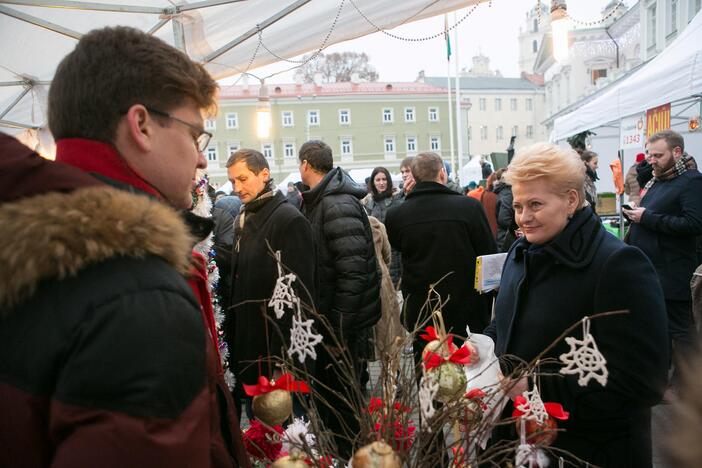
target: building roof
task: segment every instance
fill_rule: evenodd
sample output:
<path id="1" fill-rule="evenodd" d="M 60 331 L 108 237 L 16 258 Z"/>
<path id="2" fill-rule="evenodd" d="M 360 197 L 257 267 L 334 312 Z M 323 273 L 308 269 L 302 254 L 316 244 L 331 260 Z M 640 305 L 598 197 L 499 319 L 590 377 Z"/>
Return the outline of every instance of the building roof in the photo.
<path id="1" fill-rule="evenodd" d="M 323 83 L 318 85 L 313 83 L 295 84 L 267 84 L 269 98 L 283 98 L 317 96 L 315 97 L 330 96 L 369 95 L 445 94 L 445 89 L 425 83 L 411 82 L 362 82 L 358 83 L 347 82 Z M 219 99 L 247 99 L 258 98 L 260 85 L 245 85 L 221 86 Z"/>
<path id="2" fill-rule="evenodd" d="M 520 78 L 490 77 L 460 77 L 459 82 L 460 88 L 464 90 L 470 89 L 471 90 L 538 90 L 543 87 L 537 85 L 526 79 Z M 425 83 L 435 86 L 445 88 L 447 84 L 447 77 L 425 77 Z M 451 81 L 451 86 L 455 87 L 455 77 Z"/>

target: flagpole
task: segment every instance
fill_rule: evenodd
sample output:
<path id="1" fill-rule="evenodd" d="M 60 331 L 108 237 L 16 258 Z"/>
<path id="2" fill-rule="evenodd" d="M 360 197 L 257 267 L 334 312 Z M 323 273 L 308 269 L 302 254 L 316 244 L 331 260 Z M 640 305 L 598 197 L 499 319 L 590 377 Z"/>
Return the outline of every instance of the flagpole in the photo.
<path id="1" fill-rule="evenodd" d="M 458 27 L 454 27 L 454 47 L 455 51 L 454 55 L 455 71 L 455 102 L 456 124 L 457 159 L 458 165 L 455 171 L 455 179 L 460 185 L 460 170 L 463 166 L 463 138 L 462 119 L 460 103 L 460 74 L 459 70 L 460 64 L 458 32 Z M 456 13 L 454 10 L 454 25 L 457 21 Z"/>
<path id="2" fill-rule="evenodd" d="M 452 169 L 454 173 L 454 180 L 456 176 L 456 164 L 454 148 L 453 121 L 453 103 L 451 93 L 451 78 L 450 55 L 451 55 L 450 42 L 448 30 L 448 15 L 445 13 L 445 35 L 447 50 L 447 89 L 448 111 L 449 134 L 450 146 L 450 156 Z"/>

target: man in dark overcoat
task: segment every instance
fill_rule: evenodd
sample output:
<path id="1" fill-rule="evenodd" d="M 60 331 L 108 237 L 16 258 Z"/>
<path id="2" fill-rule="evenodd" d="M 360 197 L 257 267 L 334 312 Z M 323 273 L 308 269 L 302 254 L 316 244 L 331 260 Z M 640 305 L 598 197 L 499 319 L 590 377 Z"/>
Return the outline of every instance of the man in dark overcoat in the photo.
<path id="1" fill-rule="evenodd" d="M 243 399 L 242 384 L 255 385 L 260 374 L 270 378 L 278 377 L 281 372 L 275 358 L 285 357 L 290 338 L 293 309 L 287 310 L 279 320 L 268 305 L 272 296 L 278 276 L 278 265 L 274 252 L 280 252 L 280 259 L 285 268 L 298 277 L 292 284 L 300 300 L 308 304 L 314 299 L 307 296 L 302 285 L 313 294 L 315 281 L 314 248 L 310 224 L 300 211 L 288 202 L 285 195 L 272 187 L 268 162 L 260 152 L 250 149 L 241 149 L 233 154 L 227 162 L 228 176 L 243 204 L 241 211 L 234 221 L 234 241 L 232 256 L 232 283 L 231 306 L 225 313 L 226 318 L 225 329 L 231 357 L 230 362 L 237 379 L 235 395 Z M 251 412 L 248 403 L 246 412 Z"/>

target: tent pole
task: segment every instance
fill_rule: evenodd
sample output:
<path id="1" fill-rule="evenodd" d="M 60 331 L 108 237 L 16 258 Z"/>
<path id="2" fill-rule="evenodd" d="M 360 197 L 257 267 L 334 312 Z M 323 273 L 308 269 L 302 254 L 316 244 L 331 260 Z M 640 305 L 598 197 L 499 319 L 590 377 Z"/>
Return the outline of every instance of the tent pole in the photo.
<path id="1" fill-rule="evenodd" d="M 620 240 L 624 240 L 624 232 L 625 230 L 623 213 L 621 207 L 624 203 L 624 195 L 623 193 L 619 195 L 619 236 Z M 624 174 L 624 152 L 621 148 L 618 152 L 618 157 L 620 161 L 620 168 L 622 172 L 622 177 Z M 621 134 L 620 136 L 620 142 L 621 140 Z"/>
<path id="2" fill-rule="evenodd" d="M 0 5 L 0 13 L 17 19 L 46 29 L 72 38 L 78 40 L 82 37 L 82 34 L 65 27 L 56 24 L 19 11 Z"/>
<path id="3" fill-rule="evenodd" d="M 28 6 L 55 8 L 65 8 L 77 10 L 107 11 L 110 12 L 135 13 L 162 14 L 168 9 L 155 7 L 151 7 L 131 5 L 125 5 L 101 3 L 80 2 L 65 0 L 3 0 L 2 4 L 10 4 Z"/>
<path id="4" fill-rule="evenodd" d="M 188 54 L 185 45 L 185 40 L 184 29 L 180 19 L 174 16 L 172 19 L 172 24 L 174 36 L 174 47 Z"/>
<path id="5" fill-rule="evenodd" d="M 31 84 L 24 89 L 22 93 L 14 100 L 9 105 L 1 114 L 0 112 L 0 120 L 11 111 L 14 106 L 21 101 L 21 100 L 32 88 Z"/>

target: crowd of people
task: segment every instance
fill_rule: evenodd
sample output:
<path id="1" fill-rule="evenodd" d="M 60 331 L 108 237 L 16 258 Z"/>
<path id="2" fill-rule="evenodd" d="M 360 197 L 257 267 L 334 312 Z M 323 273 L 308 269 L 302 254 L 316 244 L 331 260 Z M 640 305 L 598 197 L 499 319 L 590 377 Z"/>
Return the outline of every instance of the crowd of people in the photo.
<path id="1" fill-rule="evenodd" d="M 504 386 L 513 398 L 534 387 L 534 381 L 506 371 L 541 355 L 539 386 L 543 400 L 560 402 L 571 414 L 554 446 L 596 466 L 651 466 L 651 407 L 683 386 L 678 369 L 694 358 L 698 339 L 690 284 L 700 263 L 696 241 L 702 234 L 702 178 L 680 135 L 668 129 L 649 137 L 645 154 L 627 175 L 628 205 L 622 211 L 631 224 L 625 243 L 606 232 L 595 211 L 598 155 L 541 143 L 519 151 L 508 167 L 493 171 L 483 163 L 485 183 L 466 193 L 451 181 L 442 157 L 429 151 L 400 162 L 402 182 L 397 189 L 387 168 L 375 167 L 365 189 L 335 164 L 331 147 L 317 139 L 302 144 L 298 156 L 301 184 L 275 188 L 266 157 L 254 149 L 239 149 L 225 163 L 234 192 L 216 197 L 211 222 L 191 214 L 196 170 L 207 168 L 203 153 L 211 136 L 203 127 L 203 115 L 214 108 L 217 85 L 203 67 L 154 37 L 121 26 L 88 32 L 58 67 L 49 94 L 49 126 L 57 142 L 56 161 L 47 161 L 9 136 L 0 134 L 0 232 L 5 240 L 0 253 L 0 466 L 250 466 L 238 421 L 242 413 L 253 419 L 252 400 L 242 389 L 262 377 L 280 378 L 290 339 L 291 313 L 275 319 L 268 305 L 282 267 L 296 275 L 295 290 L 324 320 L 318 330 L 325 344 L 308 370 L 318 385 L 320 423 L 335 437 L 338 458 L 350 459 L 360 427 L 355 408 L 342 396 L 348 384 L 339 363 L 351 361 L 361 389 L 368 383 L 367 362 L 381 358 L 397 339 L 427 324 L 427 297 L 432 292 L 443 298 L 442 313 L 446 329 L 460 337 L 482 332 L 492 339 L 505 372 Z M 559 376 L 553 362 L 568 349 L 564 341 L 542 353 L 568 327 L 597 313 L 623 312 L 592 321 L 590 331 L 607 362 L 608 385 L 578 385 L 574 376 Z M 225 317 L 223 337 L 215 327 L 205 259 L 192 248 L 212 231 L 221 302 Z M 497 294 L 479 294 L 473 286 L 477 256 L 507 253 Z M 227 342 L 236 383 L 230 392 L 220 360 L 221 338 Z M 492 441 L 517 439 L 513 425 L 497 428 Z M 414 337 L 414 361 L 421 367 L 424 343 Z"/>

